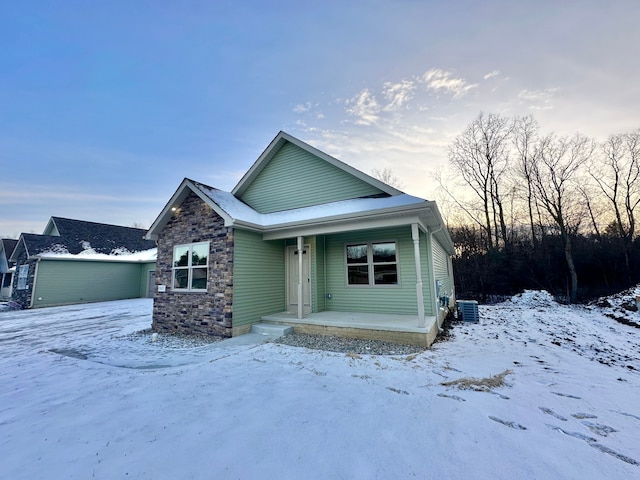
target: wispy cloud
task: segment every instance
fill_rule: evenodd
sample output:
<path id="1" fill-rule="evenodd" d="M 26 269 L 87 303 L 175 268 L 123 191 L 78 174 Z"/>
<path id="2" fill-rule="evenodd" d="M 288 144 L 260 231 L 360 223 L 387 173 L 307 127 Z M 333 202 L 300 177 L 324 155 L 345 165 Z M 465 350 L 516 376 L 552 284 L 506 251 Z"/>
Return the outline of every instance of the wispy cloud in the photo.
<path id="1" fill-rule="evenodd" d="M 310 102 L 306 102 L 306 103 L 297 105 L 293 108 L 293 112 L 298 113 L 303 113 L 307 112 L 312 109 L 310 108 L 312 107 Z"/>
<path id="2" fill-rule="evenodd" d="M 548 110 L 553 108 L 552 101 L 558 89 L 556 88 L 548 88 L 550 89 L 538 90 L 523 90 L 519 92 L 518 97 L 521 102 L 527 104 L 529 109 L 536 110 Z"/>
<path id="3" fill-rule="evenodd" d="M 386 110 L 392 110 L 400 108 L 404 106 L 413 98 L 415 89 L 416 88 L 415 83 L 411 81 L 404 80 L 398 83 L 386 82 L 383 86 L 383 93 L 385 98 L 389 103 L 383 108 Z"/>
<path id="4" fill-rule="evenodd" d="M 381 108 L 378 103 L 374 94 L 370 89 L 364 89 L 359 93 L 345 102 L 346 106 L 346 110 L 349 115 L 356 117 L 355 123 L 358 125 L 372 125 L 378 121 Z"/>
<path id="5" fill-rule="evenodd" d="M 483 76 L 483 79 L 487 80 L 494 77 L 498 76 L 500 73 L 500 71 L 496 70 L 493 71 Z"/>
<path id="6" fill-rule="evenodd" d="M 390 80 L 377 85 L 372 84 L 346 97 L 335 97 L 331 103 L 322 106 L 329 116 L 329 120 L 320 122 L 315 110 L 321 106 L 312 100 L 300 103 L 295 112 L 301 117 L 296 120 L 296 127 L 306 133 L 304 139 L 315 146 L 365 172 L 370 172 L 372 168 L 390 168 L 400 178 L 408 191 L 421 196 L 433 190 L 428 186 L 431 181 L 426 171 L 446 156 L 446 146 L 462 127 L 459 109 L 465 106 L 467 102 L 458 102 L 454 111 L 448 100 L 452 97 L 458 99 L 479 86 L 444 70 L 434 68 L 419 76 L 413 75 L 407 79 Z"/>
<path id="7" fill-rule="evenodd" d="M 455 99 L 461 98 L 471 90 L 477 87 L 477 84 L 472 84 L 461 78 L 454 78 L 452 72 L 448 72 L 441 69 L 430 69 L 420 77 L 420 81 L 425 84 L 427 89 L 437 92 L 444 92 L 452 94 Z"/>

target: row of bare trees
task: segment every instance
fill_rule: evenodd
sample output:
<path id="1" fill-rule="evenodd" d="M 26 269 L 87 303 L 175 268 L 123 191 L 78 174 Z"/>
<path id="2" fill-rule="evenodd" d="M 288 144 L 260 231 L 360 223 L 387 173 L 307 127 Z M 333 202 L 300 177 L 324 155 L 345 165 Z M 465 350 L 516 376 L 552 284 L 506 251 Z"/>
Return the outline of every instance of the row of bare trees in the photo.
<path id="1" fill-rule="evenodd" d="M 579 296 L 578 272 L 574 243 L 578 240 L 590 239 L 596 249 L 606 247 L 622 255 L 625 281 L 628 285 L 638 280 L 633 263 L 636 234 L 636 218 L 640 201 L 640 131 L 613 135 L 601 144 L 582 135 L 560 136 L 552 133 L 543 135 L 537 122 L 532 116 L 510 118 L 495 114 L 480 114 L 449 146 L 449 166 L 438 177 L 451 230 L 462 229 L 467 233 L 458 236 L 458 251 L 469 253 L 469 246 L 462 243 L 474 231 L 473 248 L 475 258 L 468 259 L 487 271 L 486 259 L 510 259 L 503 268 L 510 268 L 521 259 L 523 247 L 534 263 L 545 263 L 550 241 L 555 245 L 561 242 L 568 285 L 567 296 L 573 303 Z M 539 286 L 540 280 L 532 278 L 531 287 Z M 477 289 L 487 291 L 488 285 L 476 285 Z M 549 284 L 547 288 L 560 288 Z"/>

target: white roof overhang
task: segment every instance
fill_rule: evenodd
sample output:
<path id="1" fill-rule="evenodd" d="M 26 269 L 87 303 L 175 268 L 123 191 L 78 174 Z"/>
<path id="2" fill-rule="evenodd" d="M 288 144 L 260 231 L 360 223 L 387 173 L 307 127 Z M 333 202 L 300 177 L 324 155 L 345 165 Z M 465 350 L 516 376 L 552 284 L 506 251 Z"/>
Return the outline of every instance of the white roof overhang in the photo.
<path id="1" fill-rule="evenodd" d="M 403 194 L 380 198 L 360 198 L 266 214 L 261 214 L 242 202 L 230 192 L 225 192 L 185 179 L 150 228 L 145 238 L 156 239 L 176 210 L 179 214 L 180 205 L 190 192 L 194 193 L 223 218 L 225 226 L 249 230 L 261 233 L 264 240 L 275 240 L 299 236 L 305 236 L 416 224 L 425 232 L 434 233 L 445 250 L 453 255 L 453 245 L 446 229 L 435 202 Z"/>

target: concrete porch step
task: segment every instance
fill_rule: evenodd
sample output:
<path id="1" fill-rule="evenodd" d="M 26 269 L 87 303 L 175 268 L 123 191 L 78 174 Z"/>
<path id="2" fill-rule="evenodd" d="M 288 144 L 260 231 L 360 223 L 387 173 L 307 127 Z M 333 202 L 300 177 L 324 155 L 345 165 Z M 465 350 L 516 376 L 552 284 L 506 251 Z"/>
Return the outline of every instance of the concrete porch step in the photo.
<path id="1" fill-rule="evenodd" d="M 293 327 L 285 325 L 279 325 L 259 322 L 252 325 L 251 330 L 252 333 L 257 333 L 263 335 L 267 335 L 275 337 L 279 337 L 287 335 L 293 332 Z"/>

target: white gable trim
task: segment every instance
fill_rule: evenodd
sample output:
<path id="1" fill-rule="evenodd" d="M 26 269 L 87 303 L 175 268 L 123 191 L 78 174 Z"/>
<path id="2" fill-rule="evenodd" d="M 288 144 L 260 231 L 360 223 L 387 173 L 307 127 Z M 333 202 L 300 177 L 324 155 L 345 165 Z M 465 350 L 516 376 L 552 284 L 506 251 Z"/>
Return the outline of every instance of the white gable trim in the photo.
<path id="1" fill-rule="evenodd" d="M 18 252 L 20 244 L 21 244 L 25 251 L 26 256 L 27 260 L 31 258 L 25 241 L 23 235 L 21 234 L 15 248 L 14 249 L 9 259 L 8 260 L 12 262 L 16 262 L 17 264 L 17 259 L 16 252 Z"/>
<path id="2" fill-rule="evenodd" d="M 174 209 L 180 206 L 190 192 L 194 193 L 219 215 L 223 218 L 225 226 L 233 226 L 233 219 L 221 207 L 214 202 L 196 186 L 194 182 L 187 178 L 185 178 L 164 208 L 160 214 L 152 224 L 144 238 L 146 239 L 157 240 L 160 232 L 162 231 L 174 213 Z"/>
<path id="3" fill-rule="evenodd" d="M 269 162 L 283 146 L 287 142 L 291 143 L 317 157 L 374 187 L 389 195 L 400 195 L 402 192 L 364 173 L 294 137 L 282 131 L 281 130 L 252 166 L 241 179 L 231 192 L 235 196 L 241 196 Z"/>
<path id="4" fill-rule="evenodd" d="M 44 235 L 59 236 L 60 236 L 57 226 L 53 217 L 51 217 L 48 222 L 42 234 Z"/>
<path id="5" fill-rule="evenodd" d="M 224 192 L 185 178 L 147 233 L 145 238 L 155 240 L 173 215 L 172 208 L 178 208 L 190 192 L 194 192 L 200 198 L 222 218 L 225 226 L 245 229 L 261 233 L 266 241 L 291 237 L 360 229 L 375 228 L 416 223 L 422 226 L 424 231 L 433 232 L 448 253 L 453 255 L 454 247 L 435 202 L 425 200 L 404 194 L 378 199 L 355 199 L 335 203 L 335 208 L 318 211 L 319 206 L 309 207 L 271 214 L 260 214 L 228 192 Z M 372 204 L 363 209 L 356 206 L 344 209 L 345 205 L 352 206 L 356 203 L 368 202 Z"/>

